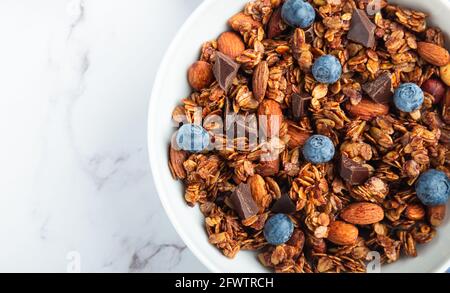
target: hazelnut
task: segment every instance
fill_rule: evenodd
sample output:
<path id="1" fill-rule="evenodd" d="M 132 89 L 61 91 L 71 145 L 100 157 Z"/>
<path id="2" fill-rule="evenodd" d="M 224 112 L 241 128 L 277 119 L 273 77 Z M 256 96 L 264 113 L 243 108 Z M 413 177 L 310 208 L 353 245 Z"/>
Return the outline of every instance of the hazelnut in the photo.
<path id="1" fill-rule="evenodd" d="M 191 86 L 196 90 L 201 90 L 207 87 L 214 81 L 214 77 L 212 68 L 211 64 L 208 63 L 204 61 L 198 61 L 191 65 L 191 66 L 188 71 L 188 79 Z"/>
<path id="2" fill-rule="evenodd" d="M 422 86 L 422 89 L 426 92 L 430 94 L 434 97 L 434 99 L 433 103 L 436 104 L 440 102 L 444 96 L 445 95 L 446 87 L 444 83 L 438 79 L 432 78 L 424 82 Z"/>

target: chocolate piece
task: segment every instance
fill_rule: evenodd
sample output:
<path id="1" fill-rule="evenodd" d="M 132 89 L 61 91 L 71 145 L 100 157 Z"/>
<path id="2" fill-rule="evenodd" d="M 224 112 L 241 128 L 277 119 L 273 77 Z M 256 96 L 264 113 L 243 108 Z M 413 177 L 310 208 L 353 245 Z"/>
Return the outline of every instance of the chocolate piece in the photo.
<path id="1" fill-rule="evenodd" d="M 290 214 L 296 211 L 296 206 L 295 204 L 287 193 L 283 193 L 279 199 L 273 204 L 272 209 L 271 207 L 272 212 L 277 213 Z"/>
<path id="2" fill-rule="evenodd" d="M 237 187 L 232 194 L 230 198 L 234 209 L 238 215 L 242 219 L 246 219 L 257 214 L 259 210 L 257 205 L 252 196 L 249 184 L 245 183 L 241 183 Z"/>
<path id="3" fill-rule="evenodd" d="M 213 67 L 213 71 L 214 75 L 220 86 L 224 91 L 228 92 L 232 85 L 234 78 L 235 78 L 240 67 L 240 65 L 234 61 L 229 57 L 219 52 L 216 52 L 216 59 L 215 63 Z"/>
<path id="4" fill-rule="evenodd" d="M 379 76 L 376 80 L 367 83 L 362 86 L 362 88 L 372 100 L 378 103 L 382 104 L 386 104 L 390 102 L 393 95 L 393 88 L 391 75 L 388 71 Z"/>
<path id="5" fill-rule="evenodd" d="M 371 21 L 367 15 L 364 10 L 354 9 L 352 17 L 351 25 L 350 30 L 347 36 L 348 39 L 360 44 L 368 48 L 374 47 L 375 43 L 375 35 L 376 25 L 373 23 Z"/>
<path id="6" fill-rule="evenodd" d="M 306 95 L 302 95 L 295 93 L 292 95 L 291 104 L 291 109 L 293 117 L 297 120 L 298 120 L 306 115 L 306 111 L 307 111 L 306 105 L 312 98 Z"/>
<path id="7" fill-rule="evenodd" d="M 341 158 L 340 167 L 340 176 L 348 183 L 352 185 L 359 185 L 365 183 L 368 179 L 370 175 L 369 169 L 354 161 L 350 159 L 347 155 L 343 154 Z"/>

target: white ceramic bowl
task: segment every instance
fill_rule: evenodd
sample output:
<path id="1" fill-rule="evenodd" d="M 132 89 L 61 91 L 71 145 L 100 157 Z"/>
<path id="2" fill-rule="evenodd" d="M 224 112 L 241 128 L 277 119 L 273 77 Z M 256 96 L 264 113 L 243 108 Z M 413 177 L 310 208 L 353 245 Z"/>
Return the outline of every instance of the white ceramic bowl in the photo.
<path id="1" fill-rule="evenodd" d="M 186 205 L 183 195 L 182 183 L 174 181 L 168 167 L 168 146 L 170 138 L 175 129 L 171 119 L 172 110 L 181 100 L 189 95 L 190 91 L 186 76 L 187 69 L 194 61 L 198 59 L 201 46 L 204 42 L 215 38 L 222 32 L 228 29 L 226 23 L 229 17 L 241 10 L 243 6 L 249 0 L 205 0 L 184 24 L 170 46 L 160 67 L 154 86 L 149 108 L 148 134 L 149 156 L 154 179 L 159 196 L 166 211 L 172 223 L 181 237 L 189 248 L 200 260 L 206 266 L 213 272 L 266 272 L 252 252 L 240 252 L 236 258 L 231 260 L 222 255 L 218 249 L 209 244 L 204 227 L 204 219 L 198 208 L 191 208 Z M 439 228 L 438 237 L 429 244 L 419 248 L 419 256 L 415 258 L 403 258 L 394 264 L 382 266 L 382 272 L 442 272 L 450 267 L 450 224 L 447 218 L 446 224 Z M 430 23 L 439 26 L 448 33 L 450 32 L 449 18 L 450 6 L 446 0 L 397 0 L 391 2 L 424 11 L 431 15 Z"/>

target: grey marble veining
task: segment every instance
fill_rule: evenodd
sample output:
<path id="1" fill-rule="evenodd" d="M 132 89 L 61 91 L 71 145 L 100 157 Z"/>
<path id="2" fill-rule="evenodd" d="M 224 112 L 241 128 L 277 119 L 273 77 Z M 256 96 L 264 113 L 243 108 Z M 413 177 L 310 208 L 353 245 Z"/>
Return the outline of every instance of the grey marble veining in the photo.
<path id="1" fill-rule="evenodd" d="M 14 1 L 0 1 L 0 32 L 3 44 L 0 49 L 0 128 L 3 136 L 0 148 L 0 172 L 2 179 L 0 185 L 0 228 L 3 232 L 0 254 L 0 271 L 27 272 L 31 271 L 48 272 L 80 271 L 85 272 L 205 272 L 206 268 L 198 262 L 179 238 L 165 215 L 154 188 L 148 163 L 146 139 L 147 108 L 153 80 L 164 52 L 176 31 L 201 0 L 174 0 L 168 1 L 146 0 L 72 0 Z"/>

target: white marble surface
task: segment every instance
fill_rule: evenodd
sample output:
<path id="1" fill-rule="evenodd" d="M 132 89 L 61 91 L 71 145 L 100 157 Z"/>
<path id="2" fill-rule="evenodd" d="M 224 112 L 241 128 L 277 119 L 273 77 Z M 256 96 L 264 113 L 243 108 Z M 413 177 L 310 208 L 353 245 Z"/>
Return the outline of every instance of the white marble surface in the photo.
<path id="1" fill-rule="evenodd" d="M 192 255 L 177 235 L 163 211 L 154 189 L 147 158 L 146 129 L 148 100 L 156 71 L 165 49 L 181 24 L 202 0 L 0 0 L 0 127 L 1 131 L 0 156 L 0 272 L 64 272 L 70 270 L 88 272 L 207 272 L 206 268 Z"/>

